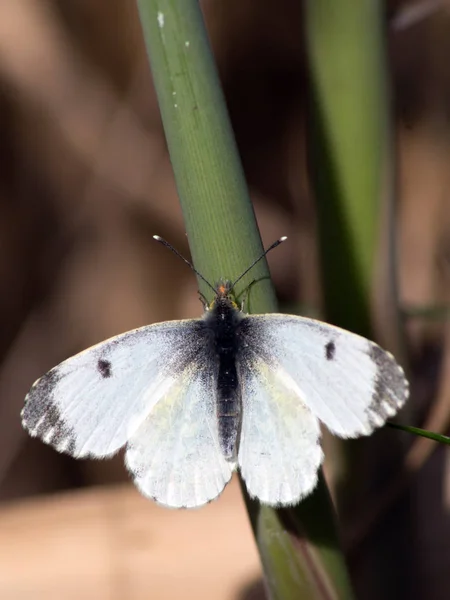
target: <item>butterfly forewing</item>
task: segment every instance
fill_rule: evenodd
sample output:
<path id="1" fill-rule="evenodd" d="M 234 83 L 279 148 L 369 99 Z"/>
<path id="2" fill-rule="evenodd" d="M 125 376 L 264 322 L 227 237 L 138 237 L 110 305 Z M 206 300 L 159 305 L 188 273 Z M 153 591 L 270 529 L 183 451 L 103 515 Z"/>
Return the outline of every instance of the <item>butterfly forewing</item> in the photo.
<path id="1" fill-rule="evenodd" d="M 402 369 L 391 355 L 369 340 L 344 330 L 312 319 L 280 314 L 247 316 L 243 329 L 245 344 L 254 349 L 260 360 L 269 367 L 276 377 L 296 393 L 299 400 L 333 433 L 341 437 L 350 438 L 369 434 L 397 412 L 408 398 L 408 385 Z"/>
<path id="2" fill-rule="evenodd" d="M 103 457 L 114 454 L 126 443 L 152 409 L 166 394 L 178 377 L 204 347 L 204 341 L 200 332 L 200 319 L 168 322 L 143 327 L 115 337 L 90 348 L 63 362 L 37 381 L 30 390 L 22 414 L 23 425 L 32 436 L 37 436 L 60 451 L 66 452 L 76 457 L 90 456 Z"/>

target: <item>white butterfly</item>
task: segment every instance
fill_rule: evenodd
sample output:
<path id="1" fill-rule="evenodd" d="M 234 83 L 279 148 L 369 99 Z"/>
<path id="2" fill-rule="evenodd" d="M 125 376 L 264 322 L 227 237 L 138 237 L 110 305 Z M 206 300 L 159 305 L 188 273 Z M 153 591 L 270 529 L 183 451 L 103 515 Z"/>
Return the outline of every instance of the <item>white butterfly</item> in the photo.
<path id="1" fill-rule="evenodd" d="M 397 412 L 408 397 L 408 384 L 401 368 L 390 354 L 365 338 L 316 320 L 282 314 L 248 315 L 240 311 L 230 295 L 234 284 L 223 282 L 216 287 L 214 300 L 200 319 L 165 322 L 139 328 L 107 340 L 68 359 L 37 380 L 27 396 L 22 415 L 23 425 L 30 434 L 75 457 L 107 458 L 126 445 L 126 464 L 137 486 L 143 494 L 168 507 L 197 507 L 214 499 L 222 492 L 235 470 L 239 469 L 250 495 L 266 505 L 278 506 L 295 504 L 314 489 L 323 454 L 320 444 L 320 421 L 338 437 L 351 438 L 369 434 Z M 173 249 L 167 242 L 155 236 L 157 240 Z M 269 250 L 285 239 L 281 238 Z"/>

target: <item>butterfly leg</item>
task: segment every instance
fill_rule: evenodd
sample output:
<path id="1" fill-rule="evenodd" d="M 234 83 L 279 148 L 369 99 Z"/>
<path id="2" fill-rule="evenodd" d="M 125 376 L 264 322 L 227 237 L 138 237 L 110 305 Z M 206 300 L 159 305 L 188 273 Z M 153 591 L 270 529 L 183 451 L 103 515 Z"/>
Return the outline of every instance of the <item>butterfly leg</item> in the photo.
<path id="1" fill-rule="evenodd" d="M 250 290 L 250 289 L 256 282 L 256 280 L 253 280 L 245 289 L 242 293 L 242 300 L 240 306 L 240 308 L 241 312 L 245 312 L 245 306 L 246 306 Z"/>
<path id="2" fill-rule="evenodd" d="M 205 312 L 209 311 L 209 304 L 206 298 L 203 293 L 198 290 L 198 292 L 199 298 L 202 304 L 205 311 Z"/>

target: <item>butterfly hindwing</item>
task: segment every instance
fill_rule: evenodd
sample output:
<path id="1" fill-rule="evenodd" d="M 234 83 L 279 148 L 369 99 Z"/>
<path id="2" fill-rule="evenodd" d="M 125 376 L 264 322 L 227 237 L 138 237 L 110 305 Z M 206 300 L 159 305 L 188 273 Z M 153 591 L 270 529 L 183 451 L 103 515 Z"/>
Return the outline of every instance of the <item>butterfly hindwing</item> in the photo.
<path id="1" fill-rule="evenodd" d="M 208 359 L 189 366 L 173 383 L 132 436 L 127 446 L 126 463 L 133 476 L 136 485 L 144 495 L 152 498 L 161 504 L 172 507 L 194 507 L 202 505 L 217 497 L 231 478 L 235 464 L 225 459 L 220 449 L 216 413 L 217 375 Z"/>
<path id="2" fill-rule="evenodd" d="M 273 506 L 294 504 L 311 492 L 317 481 L 317 473 L 323 458 L 322 450 L 319 443 L 320 437 L 320 428 L 318 420 L 307 407 L 294 389 L 265 361 L 249 350 L 240 364 L 240 372 L 243 408 L 238 460 L 239 468 L 251 497 L 256 497 L 262 502 Z"/>
<path id="3" fill-rule="evenodd" d="M 299 400 L 334 434 L 346 439 L 369 434 L 397 412 L 408 398 L 408 384 L 401 368 L 390 354 L 365 338 L 316 320 L 281 314 L 247 316 L 242 330 L 244 343 L 255 350 L 260 360 L 267 365 L 275 376 L 296 393 Z"/>

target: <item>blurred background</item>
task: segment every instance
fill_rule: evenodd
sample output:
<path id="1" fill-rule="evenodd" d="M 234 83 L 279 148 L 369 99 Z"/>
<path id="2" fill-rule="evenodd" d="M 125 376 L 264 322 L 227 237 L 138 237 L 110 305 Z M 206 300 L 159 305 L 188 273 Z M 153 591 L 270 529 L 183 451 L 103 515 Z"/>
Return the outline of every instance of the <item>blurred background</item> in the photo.
<path id="1" fill-rule="evenodd" d="M 5 0 L 0 3 L 0 372 L 0 597 L 5 599 L 40 598 L 170 598 L 263 599 L 259 561 L 236 480 L 218 501 L 199 511 L 179 512 L 164 510 L 141 498 L 128 481 L 121 455 L 109 461 L 75 461 L 26 436 L 18 419 L 25 395 L 34 380 L 63 359 L 101 340 L 134 327 L 163 320 L 198 316 L 201 312 L 195 277 L 181 262 L 151 239 L 157 232 L 187 256 L 189 251 L 134 0 Z M 396 231 L 400 301 L 408 316 L 405 322 L 413 394 L 406 422 L 448 434 L 450 421 L 450 332 L 446 310 L 450 300 L 450 68 L 450 3 L 387 1 L 385 14 L 393 94 L 393 126 L 397 152 L 398 212 Z M 298 0 L 206 0 L 202 3 L 264 244 L 286 234 L 290 240 L 268 257 L 282 308 L 306 314 L 320 314 L 321 296 L 314 203 L 310 193 L 306 166 L 307 82 L 304 43 L 299 34 L 303 8 Z M 381 470 L 374 485 L 359 494 L 343 515 L 342 537 L 357 590 L 367 590 L 371 552 L 382 549 L 385 527 L 400 541 L 392 558 L 394 566 L 405 557 L 390 598 L 447 598 L 450 581 L 450 474 L 448 449 L 417 438 L 401 437 L 402 453 L 389 477 Z M 329 452 L 325 470 L 332 489 L 339 472 L 338 452 Z M 383 569 L 379 574 L 389 588 L 392 574 Z M 377 322 L 383 323 L 383 312 L 377 311 Z"/>

